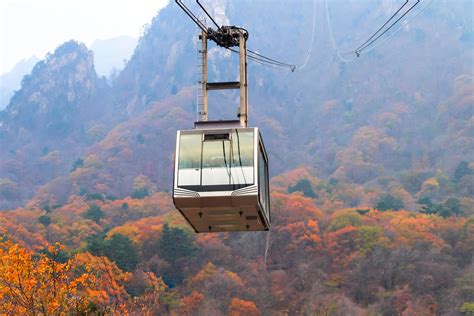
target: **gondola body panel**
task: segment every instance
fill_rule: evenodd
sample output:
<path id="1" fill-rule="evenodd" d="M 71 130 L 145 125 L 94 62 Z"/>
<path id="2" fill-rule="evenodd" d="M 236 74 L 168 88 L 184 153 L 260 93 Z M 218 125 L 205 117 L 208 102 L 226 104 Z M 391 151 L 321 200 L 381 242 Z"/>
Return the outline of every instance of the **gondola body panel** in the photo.
<path id="1" fill-rule="evenodd" d="M 174 179 L 173 200 L 176 207 L 196 232 L 249 231 L 259 231 L 268 230 L 270 226 L 270 210 L 268 168 L 268 161 L 263 142 L 259 132 L 258 128 L 243 128 L 236 122 L 220 122 L 199 123 L 194 130 L 177 131 Z"/>

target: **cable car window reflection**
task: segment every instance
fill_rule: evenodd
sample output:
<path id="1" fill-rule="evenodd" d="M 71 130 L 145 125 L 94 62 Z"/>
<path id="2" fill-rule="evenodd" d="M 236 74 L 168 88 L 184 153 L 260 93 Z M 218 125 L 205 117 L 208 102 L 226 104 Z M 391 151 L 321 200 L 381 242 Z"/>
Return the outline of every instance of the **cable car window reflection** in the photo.
<path id="1" fill-rule="evenodd" d="M 226 140 L 212 140 L 203 142 L 202 169 L 202 186 L 213 185 L 226 185 L 231 184 L 230 167 L 230 141 Z"/>
<path id="2" fill-rule="evenodd" d="M 233 190 L 254 184 L 254 175 L 254 154 L 255 133 L 251 130 L 241 130 L 235 129 L 226 134 L 215 134 L 211 133 L 205 134 L 180 134 L 178 174 L 178 186 L 200 191 L 206 189 L 213 189 L 208 186 L 220 186 L 219 190 L 225 188 L 221 186 L 228 186 L 226 190 Z"/>
<path id="3" fill-rule="evenodd" d="M 236 130 L 232 131 L 232 159 L 231 163 L 232 167 L 231 171 L 232 181 L 233 184 L 254 184 L 254 174 L 253 170 L 254 164 L 254 135 L 253 131 L 240 131 Z"/>
<path id="4" fill-rule="evenodd" d="M 201 146 L 202 134 L 188 134 L 186 135 L 181 135 L 180 140 L 179 162 L 178 169 L 179 169 L 178 176 L 178 185 L 182 186 L 191 185 L 200 185 L 200 181 L 201 157 Z"/>

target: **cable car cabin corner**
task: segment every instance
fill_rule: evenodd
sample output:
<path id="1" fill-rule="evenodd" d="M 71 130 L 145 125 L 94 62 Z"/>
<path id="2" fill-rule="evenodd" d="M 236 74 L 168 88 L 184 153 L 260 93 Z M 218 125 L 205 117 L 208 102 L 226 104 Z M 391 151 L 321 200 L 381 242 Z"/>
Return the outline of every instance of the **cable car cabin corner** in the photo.
<path id="1" fill-rule="evenodd" d="M 173 199 L 175 205 L 196 232 L 251 231 L 259 231 L 268 230 L 270 226 L 270 213 L 268 160 L 263 142 L 258 128 L 242 128 L 239 121 L 204 121 L 195 123 L 195 129 L 177 131 L 174 178 Z"/>

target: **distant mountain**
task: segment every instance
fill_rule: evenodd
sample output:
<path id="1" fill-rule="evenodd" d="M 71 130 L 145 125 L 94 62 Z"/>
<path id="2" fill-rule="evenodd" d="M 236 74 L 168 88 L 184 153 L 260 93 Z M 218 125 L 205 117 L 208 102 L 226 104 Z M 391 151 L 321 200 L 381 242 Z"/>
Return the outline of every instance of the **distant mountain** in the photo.
<path id="1" fill-rule="evenodd" d="M 132 55 L 137 43 L 137 39 L 129 36 L 121 36 L 103 40 L 95 40 L 92 44 L 90 48 L 94 53 L 94 63 L 96 71 L 99 76 L 117 76 L 118 74 L 123 68 Z"/>
<path id="2" fill-rule="evenodd" d="M 434 2 L 421 14 L 411 20 L 385 43 L 361 57 L 346 56 L 352 60 L 346 63 L 336 56 L 330 35 L 334 35 L 335 45 L 342 51 L 353 48 L 370 36 L 374 26 L 388 18 L 395 3 L 389 1 L 368 11 L 369 3 L 364 1 L 330 2 L 329 10 L 320 2 L 304 2 L 288 11 L 286 1 L 265 2 L 213 0 L 207 2 L 208 9 L 221 20 L 244 26 L 250 31 L 249 48 L 285 61 L 302 64 L 308 56 L 308 65 L 293 72 L 268 68 L 249 62 L 250 124 L 261 128 L 270 158 L 271 175 L 276 175 L 304 164 L 320 177 L 371 187 L 408 188 L 403 179 L 415 175 L 422 182 L 439 171 L 450 176 L 461 161 L 472 162 L 473 150 L 469 137 L 472 71 L 471 65 L 473 46 L 469 40 L 471 32 L 468 18 L 454 19 L 469 9 L 470 1 L 448 2 Z M 3 114 L 3 131 L 17 135 L 14 142 L 12 138 L 4 145 L 13 150 L 20 148 L 26 131 L 35 126 L 35 135 L 45 135 L 44 141 L 56 140 L 59 131 L 67 131 L 65 140 L 71 136 L 84 155 L 91 154 L 119 164 L 121 169 L 132 173 L 113 181 L 107 180 L 110 194 L 122 196 L 128 192 L 130 181 L 149 165 L 160 166 L 161 173 L 151 177 L 159 189 L 169 189 L 171 170 L 175 129 L 179 127 L 191 127 L 196 113 L 196 100 L 190 93 L 197 79 L 197 28 L 176 5 L 169 5 L 158 14 L 141 37 L 132 56 L 108 90 L 94 73 L 91 57 L 84 46 L 80 49 L 82 58 L 81 67 L 65 67 L 59 78 L 54 72 L 44 72 L 41 76 L 33 74 L 35 84 L 31 85 L 28 79 Z M 234 80 L 237 76 L 235 55 L 209 44 L 209 80 Z M 235 118 L 237 103 L 232 94 L 210 93 L 210 119 Z M 138 133 L 146 139 L 155 135 L 159 141 L 151 151 L 140 155 L 150 160 L 128 160 L 126 167 L 112 157 L 125 147 L 133 153 Z M 66 105 L 71 89 L 61 78 L 74 78 L 86 68 L 86 80 L 79 84 L 82 97 L 72 100 L 72 105 Z M 49 91 L 37 106 L 36 90 L 41 86 Z M 71 148 L 69 143 L 55 141 L 53 146 L 60 150 Z M 184 90 L 188 98 L 177 103 L 172 100 Z M 104 140 L 110 150 L 104 153 L 96 143 Z M 409 191 L 417 196 L 421 183 Z M 55 109 L 53 116 L 43 109 Z M 45 122 L 53 118 L 58 126 Z M 62 163 L 71 165 L 73 157 Z M 58 83 L 52 89 L 51 80 Z"/>
<path id="3" fill-rule="evenodd" d="M 474 232 L 474 97 L 472 0 L 421 0 L 419 6 L 385 42 L 357 58 L 352 52 L 402 5 L 399 0 L 364 0 L 298 1 L 289 6 L 289 1 L 202 0 L 219 22 L 244 26 L 249 32 L 248 48 L 273 58 L 299 65 L 295 71 L 267 68 L 249 61 L 250 125 L 260 127 L 269 157 L 272 227 L 269 232 L 195 234 L 172 204 L 171 193 L 176 130 L 192 128 L 195 118 L 198 45 L 196 27 L 173 1 L 157 15 L 145 31 L 125 68 L 110 82 L 95 73 L 93 52 L 75 40 L 65 43 L 37 64 L 0 116 L 0 211 L 0 238 L 0 254 L 5 258 L 0 280 L 21 284 L 44 284 L 43 265 L 35 264 L 39 281 L 8 278 L 8 271 L 24 270 L 10 241 L 49 255 L 48 245 L 58 242 L 64 245 L 56 259 L 69 258 L 74 273 L 86 272 L 92 279 L 66 297 L 90 296 L 90 303 L 71 304 L 69 300 L 54 301 L 50 306 L 66 305 L 90 309 L 93 313 L 181 315 L 426 315 L 456 315 L 472 311 Z M 236 55 L 209 44 L 209 81 L 237 80 Z M 236 119 L 237 93 L 210 92 L 210 119 Z M 24 304 L 5 289 L 0 306 Z M 36 298 L 35 286 L 29 286 L 33 294 L 19 297 Z M 199 12 L 195 1 L 187 1 L 195 13 Z"/>
<path id="4" fill-rule="evenodd" d="M 22 190 L 9 199 L 0 199 L 0 208 L 16 203 L 31 194 L 38 184 L 42 184 L 69 170 L 73 160 L 106 132 L 108 122 L 115 121 L 108 99 L 108 86 L 104 80 L 97 77 L 93 63 L 93 54 L 85 46 L 74 41 L 70 41 L 58 47 L 54 53 L 47 55 L 46 59 L 37 63 L 30 74 L 23 78 L 21 88 L 15 93 L 6 109 L 0 115 L 0 178 L 8 179 Z"/>
<path id="5" fill-rule="evenodd" d="M 15 91 L 19 89 L 21 85 L 21 81 L 24 76 L 30 73 L 33 67 L 39 60 L 39 58 L 35 56 L 31 56 L 30 58 L 22 60 L 15 65 L 12 70 L 0 76 L 0 111 L 4 109 L 8 104 Z"/>

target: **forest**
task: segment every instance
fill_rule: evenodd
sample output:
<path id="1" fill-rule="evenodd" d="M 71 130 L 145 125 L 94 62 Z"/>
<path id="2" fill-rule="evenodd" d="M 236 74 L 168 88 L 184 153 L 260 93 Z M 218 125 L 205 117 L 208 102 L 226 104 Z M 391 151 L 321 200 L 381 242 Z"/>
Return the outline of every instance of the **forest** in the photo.
<path id="1" fill-rule="evenodd" d="M 36 65 L 0 115 L 0 314 L 9 315 L 456 315 L 474 315 L 474 116 L 472 1 L 435 1 L 385 44 L 349 63 L 339 60 L 329 34 L 328 16 L 332 14 L 331 36 L 342 49 L 368 37 L 368 24 L 377 25 L 392 12 L 394 1 L 347 1 L 330 1 L 330 11 L 322 1 L 302 1 L 300 6 L 288 8 L 283 0 L 269 2 L 214 0 L 205 2 L 225 20 L 244 26 L 250 31 L 249 44 L 292 60 L 301 60 L 308 51 L 308 66 L 293 73 L 249 64 L 251 124 L 260 128 L 269 155 L 272 225 L 268 232 L 195 233 L 174 207 L 171 194 L 176 130 L 191 128 L 196 116 L 195 60 L 196 48 L 193 26 L 172 1 L 146 26 L 132 57 L 114 78 L 98 77 L 94 67 L 94 53 L 75 39 L 61 44 Z M 222 80 L 237 62 L 214 46 L 209 60 L 212 79 Z M 214 118 L 234 115 L 232 109 L 217 104 L 233 104 L 236 95 L 219 94 L 211 103 Z M 276 28 L 290 50 L 268 37 Z M 308 50 L 311 21 L 314 25 L 312 50 Z"/>

